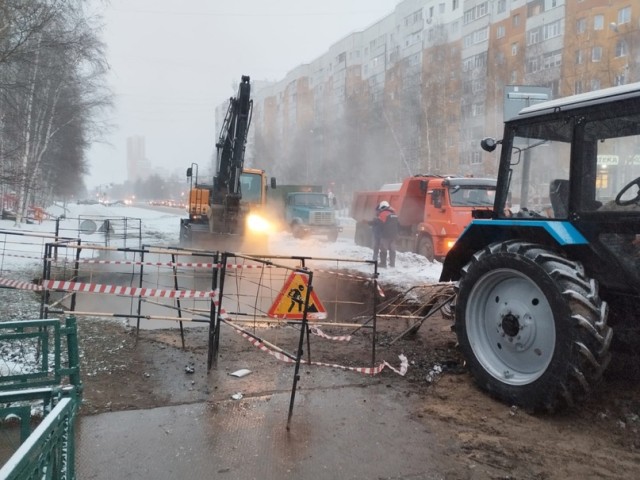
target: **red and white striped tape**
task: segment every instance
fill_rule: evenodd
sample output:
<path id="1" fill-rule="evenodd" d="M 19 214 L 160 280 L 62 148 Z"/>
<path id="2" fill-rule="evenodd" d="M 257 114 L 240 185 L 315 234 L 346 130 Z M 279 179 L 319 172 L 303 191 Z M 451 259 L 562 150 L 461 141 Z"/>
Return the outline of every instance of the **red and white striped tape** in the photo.
<path id="1" fill-rule="evenodd" d="M 3 253 L 3 256 L 9 257 L 20 258 L 37 260 L 41 261 L 42 258 L 40 257 L 25 255 L 20 255 L 7 253 Z"/>
<path id="2" fill-rule="evenodd" d="M 385 361 L 374 367 L 349 367 L 336 364 L 332 364 L 320 362 L 308 362 L 302 359 L 300 363 L 318 366 L 323 366 L 333 368 L 338 368 L 342 370 L 352 371 L 368 375 L 376 375 L 383 371 L 386 366 L 399 375 L 404 376 L 408 369 L 408 359 L 403 355 L 398 355 L 401 362 L 400 368 L 395 368 Z M 262 342 L 240 330 L 232 324 L 227 322 L 235 331 L 246 339 L 260 350 L 273 356 L 277 359 L 289 363 L 295 363 L 295 360 L 282 353 L 271 350 Z"/>
<path id="3" fill-rule="evenodd" d="M 164 267 L 178 267 L 201 268 L 222 268 L 222 264 L 218 263 L 181 262 L 149 262 L 137 261 L 115 260 L 80 259 L 65 259 L 61 261 L 50 257 L 46 261 L 57 263 L 74 263 L 76 262 L 84 264 L 107 265 L 128 265 L 141 266 Z M 254 265 L 232 264 L 227 264 L 226 269 L 251 269 L 278 268 L 273 265 Z M 38 257 L 28 257 L 31 258 L 40 258 Z"/>
<path id="4" fill-rule="evenodd" d="M 2 278 L 0 278 L 0 286 L 5 287 L 16 289 L 37 291 L 41 291 L 42 287 L 38 285 L 29 282 L 19 281 Z"/>
<path id="5" fill-rule="evenodd" d="M 344 341 L 348 342 L 352 339 L 350 335 L 336 336 L 330 336 L 326 334 L 319 328 L 315 326 L 311 326 L 310 328 L 310 332 L 315 335 L 319 337 L 334 341 Z"/>
<path id="6" fill-rule="evenodd" d="M 216 268 L 222 268 L 222 264 L 218 263 L 180 262 L 150 262 L 134 261 L 84 259 L 72 260 L 67 259 L 60 261 L 50 257 L 46 261 L 57 263 L 72 263 L 77 262 L 83 264 L 108 265 L 126 265 L 179 268 L 205 268 L 209 269 Z M 258 264 L 254 265 L 238 264 L 227 264 L 225 269 L 252 269 L 279 268 L 273 265 L 264 265 Z M 371 278 L 351 274 L 347 274 L 330 270 L 319 269 L 315 269 L 315 271 L 343 277 L 367 281 Z M 384 291 L 378 283 L 376 286 L 380 296 L 385 297 Z M 28 258 L 39 259 L 39 257 L 21 257 Z"/>
<path id="7" fill-rule="evenodd" d="M 183 290 L 169 290 L 111 285 L 91 284 L 77 282 L 59 281 L 48 280 L 42 282 L 42 285 L 38 285 L 28 282 L 11 280 L 0 277 L 0 286 L 17 289 L 38 291 L 49 290 L 58 290 L 70 292 L 84 293 L 103 294 L 138 297 L 169 298 L 205 298 L 218 299 L 219 290 L 207 291 Z"/>
<path id="8" fill-rule="evenodd" d="M 168 298 L 216 298 L 218 294 L 217 290 L 211 291 L 164 290 L 160 289 L 111 285 L 91 284 L 76 282 L 47 280 L 42 282 L 42 288 L 50 290 L 61 290 L 69 292 L 73 292 L 118 295 L 122 296 L 143 297 Z"/>

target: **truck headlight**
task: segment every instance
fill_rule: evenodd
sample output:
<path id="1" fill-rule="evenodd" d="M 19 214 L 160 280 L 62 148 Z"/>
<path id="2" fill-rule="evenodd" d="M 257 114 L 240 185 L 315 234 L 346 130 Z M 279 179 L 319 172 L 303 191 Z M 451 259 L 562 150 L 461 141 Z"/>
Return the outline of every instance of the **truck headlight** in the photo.
<path id="1" fill-rule="evenodd" d="M 445 240 L 445 246 L 447 253 L 455 244 L 457 239 L 455 238 L 448 238 L 446 239 Z"/>
<path id="2" fill-rule="evenodd" d="M 256 233 L 268 233 L 271 229 L 271 225 L 269 221 L 259 215 L 255 214 L 249 214 L 247 218 L 247 227 L 251 232 Z"/>

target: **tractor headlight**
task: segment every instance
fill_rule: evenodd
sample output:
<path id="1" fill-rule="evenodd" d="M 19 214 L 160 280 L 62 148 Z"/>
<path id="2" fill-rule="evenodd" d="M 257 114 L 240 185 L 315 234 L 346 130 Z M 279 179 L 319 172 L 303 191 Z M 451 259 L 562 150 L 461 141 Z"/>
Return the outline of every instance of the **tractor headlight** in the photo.
<path id="1" fill-rule="evenodd" d="M 255 214 L 249 214 L 247 218 L 247 229 L 253 233 L 268 233 L 271 229 L 271 225 L 269 221 L 259 215 Z"/>

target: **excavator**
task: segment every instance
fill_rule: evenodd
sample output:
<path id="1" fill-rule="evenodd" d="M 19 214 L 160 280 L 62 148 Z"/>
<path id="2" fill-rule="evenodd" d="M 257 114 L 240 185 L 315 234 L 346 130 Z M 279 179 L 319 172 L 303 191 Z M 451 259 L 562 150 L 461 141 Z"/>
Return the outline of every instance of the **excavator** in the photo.
<path id="1" fill-rule="evenodd" d="M 266 217 L 267 177 L 264 170 L 252 168 L 244 168 L 244 158 L 248 132 L 252 114 L 253 102 L 250 98 L 250 76 L 242 76 L 237 97 L 230 97 L 229 105 L 216 146 L 216 172 L 210 184 L 198 183 L 196 163 L 187 169 L 187 178 L 191 181 L 187 209 L 189 218 L 182 218 L 180 225 L 180 242 L 182 246 L 202 248 L 209 250 L 238 252 L 253 249 L 252 253 L 265 253 L 270 225 Z M 271 178 L 271 189 L 276 187 L 275 178 Z"/>

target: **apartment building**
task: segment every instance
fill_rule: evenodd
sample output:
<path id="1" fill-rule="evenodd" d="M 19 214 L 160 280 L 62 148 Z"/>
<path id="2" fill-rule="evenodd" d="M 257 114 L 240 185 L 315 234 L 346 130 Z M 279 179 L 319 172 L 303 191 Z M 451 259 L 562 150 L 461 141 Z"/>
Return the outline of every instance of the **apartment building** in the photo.
<path id="1" fill-rule="evenodd" d="M 479 149 L 480 138 L 501 134 L 505 87 L 515 85 L 548 87 L 554 98 L 640 80 L 640 5 L 630 0 L 403 0 L 385 18 L 328 46 L 327 52 L 310 63 L 296 67 L 281 81 L 253 89 L 254 115 L 247 157 L 287 183 L 324 180 L 328 183 L 342 183 L 345 189 L 372 188 L 420 173 L 495 175 L 496 158 Z"/>

